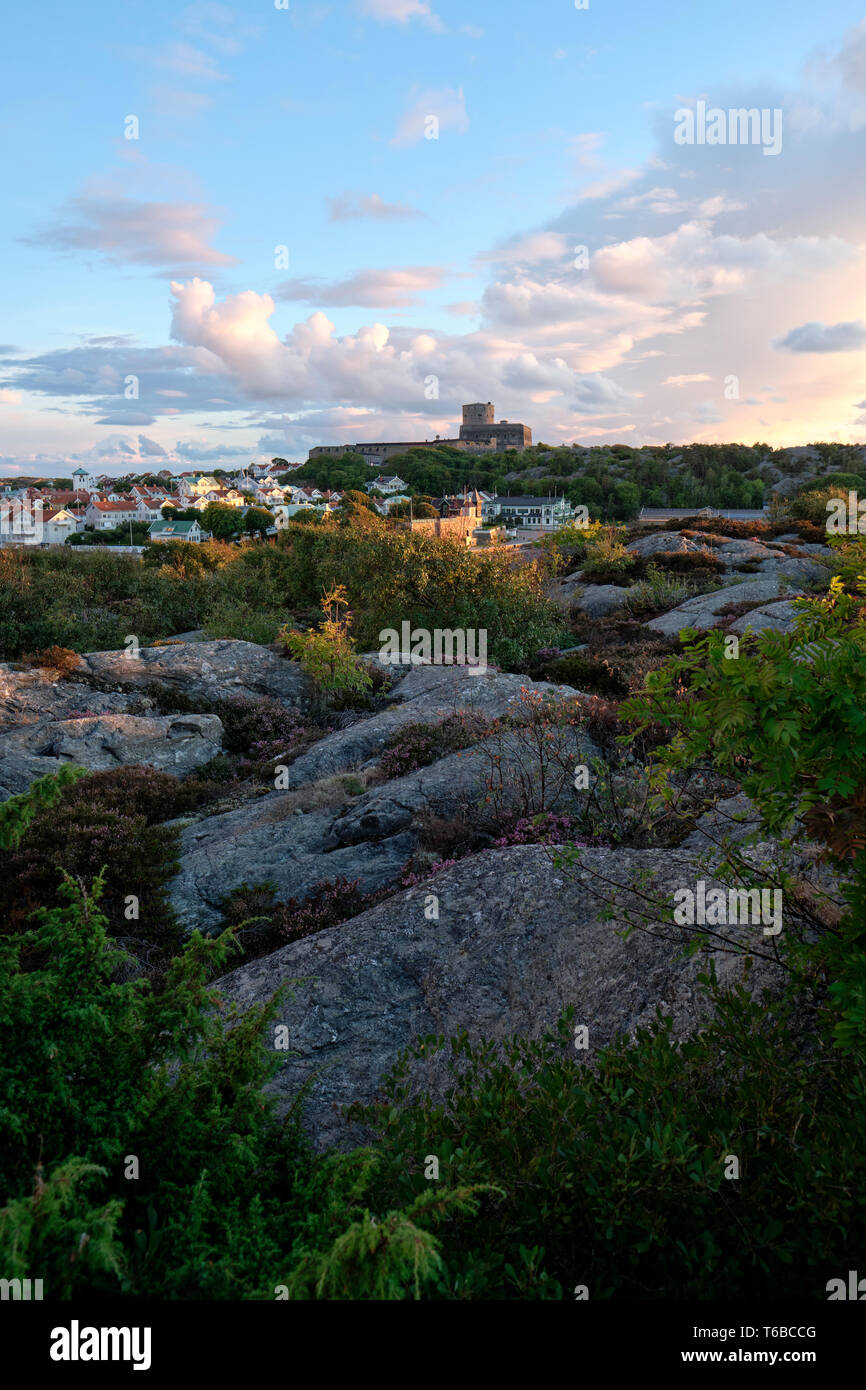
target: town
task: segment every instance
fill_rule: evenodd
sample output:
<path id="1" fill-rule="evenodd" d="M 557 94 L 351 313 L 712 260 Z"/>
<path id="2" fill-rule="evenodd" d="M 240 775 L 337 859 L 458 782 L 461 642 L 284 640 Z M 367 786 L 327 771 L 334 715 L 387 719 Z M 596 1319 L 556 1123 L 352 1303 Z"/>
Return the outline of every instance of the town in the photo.
<path id="1" fill-rule="evenodd" d="M 11 482 L 0 488 L 0 545 L 103 544 L 138 551 L 148 544 L 171 542 L 200 543 L 207 540 L 272 540 L 299 514 L 322 520 L 342 506 L 344 491 L 291 481 L 291 474 L 305 465 L 279 458 L 234 471 L 131 473 L 122 477 L 101 476 L 81 466 L 65 479 Z M 392 516 L 407 529 L 454 537 L 468 546 L 485 546 L 560 527 L 574 517 L 576 508 L 561 496 L 504 496 L 470 487 L 456 494 L 425 498 L 416 517 L 413 492 L 398 474 L 377 473 L 364 484 L 371 508 L 382 517 Z M 471 453 L 526 448 L 533 442 L 529 427 L 504 420 L 494 422 L 494 406 L 489 402 L 464 405 L 459 438 L 432 441 L 315 446 L 306 462 L 358 455 L 374 468 L 386 457 L 420 447 L 457 446 Z"/>

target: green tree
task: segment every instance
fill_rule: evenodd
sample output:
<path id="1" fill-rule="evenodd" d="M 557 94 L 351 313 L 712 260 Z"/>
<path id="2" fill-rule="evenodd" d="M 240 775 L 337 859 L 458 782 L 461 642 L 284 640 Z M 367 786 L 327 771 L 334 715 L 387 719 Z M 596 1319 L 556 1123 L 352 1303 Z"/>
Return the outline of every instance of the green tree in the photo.
<path id="1" fill-rule="evenodd" d="M 244 519 L 239 508 L 233 507 L 223 503 L 214 502 L 205 507 L 200 517 L 202 527 L 209 532 L 218 540 L 229 540 L 239 535 L 244 528 Z"/>
<path id="2" fill-rule="evenodd" d="M 243 519 L 244 530 L 250 534 L 264 534 L 273 523 L 274 519 L 271 512 L 263 508 L 250 507 L 246 512 Z"/>

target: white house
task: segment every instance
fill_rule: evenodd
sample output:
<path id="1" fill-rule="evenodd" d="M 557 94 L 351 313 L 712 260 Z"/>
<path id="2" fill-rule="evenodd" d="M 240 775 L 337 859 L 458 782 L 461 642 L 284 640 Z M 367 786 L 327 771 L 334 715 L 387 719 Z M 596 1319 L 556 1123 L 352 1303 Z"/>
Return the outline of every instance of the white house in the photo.
<path id="1" fill-rule="evenodd" d="M 178 492 L 185 505 L 187 505 L 186 499 L 190 499 L 203 495 L 212 489 L 219 489 L 219 483 L 213 476 L 200 474 L 184 473 L 178 476 Z"/>
<path id="2" fill-rule="evenodd" d="M 85 522 L 84 517 L 80 517 L 65 509 L 61 509 L 53 513 L 46 513 L 43 519 L 43 543 L 54 544 L 64 544 L 69 536 L 85 529 Z"/>
<path id="3" fill-rule="evenodd" d="M 181 520 L 175 520 L 170 518 L 152 522 L 147 535 L 152 542 L 160 543 L 172 541 L 179 541 L 199 543 L 209 534 L 202 530 L 197 519 Z"/>
<path id="4" fill-rule="evenodd" d="M 274 524 L 277 530 L 281 530 L 285 528 L 291 518 L 302 512 L 312 512 L 319 520 L 330 510 L 326 507 L 308 502 L 302 503 L 284 503 L 278 504 L 272 508 L 274 519 Z"/>
<path id="5" fill-rule="evenodd" d="M 402 503 L 407 503 L 411 500 L 409 495 L 395 494 L 382 499 L 381 508 L 384 512 L 388 512 L 396 505 Z"/>
<path id="6" fill-rule="evenodd" d="M 513 497 L 508 496 L 496 498 L 497 511 L 493 515 L 505 526 L 532 529 L 554 529 L 565 524 L 574 514 L 574 508 L 564 497 Z M 482 517 L 485 510 L 482 505 Z"/>
<path id="7" fill-rule="evenodd" d="M 136 520 L 150 522 L 162 519 L 162 507 L 167 503 L 163 500 L 155 499 L 148 499 L 140 496 L 136 510 Z"/>
<path id="8" fill-rule="evenodd" d="M 367 491 L 377 490 L 386 495 L 401 492 L 408 484 L 396 475 L 380 475 L 363 485 Z"/>
<path id="9" fill-rule="evenodd" d="M 86 522 L 96 530 L 107 530 L 119 525 L 140 519 L 137 505 L 133 500 L 121 501 L 111 501 L 92 498 L 84 514 Z"/>

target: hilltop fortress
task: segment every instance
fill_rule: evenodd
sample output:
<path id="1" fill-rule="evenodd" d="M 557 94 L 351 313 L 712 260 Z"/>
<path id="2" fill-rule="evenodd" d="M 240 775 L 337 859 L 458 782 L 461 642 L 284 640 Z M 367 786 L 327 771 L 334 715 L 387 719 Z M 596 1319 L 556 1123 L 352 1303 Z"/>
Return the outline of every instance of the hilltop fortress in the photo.
<path id="1" fill-rule="evenodd" d="M 532 433 L 530 428 L 522 423 L 505 420 L 494 421 L 494 404 L 477 402 L 462 405 L 462 424 L 457 438 L 436 438 L 422 441 L 360 442 L 331 446 L 317 446 L 310 449 L 308 459 L 336 458 L 351 452 L 359 454 L 370 464 L 378 465 L 391 457 L 415 448 L 431 448 L 445 446 L 475 452 L 488 451 L 523 450 L 532 445 Z"/>

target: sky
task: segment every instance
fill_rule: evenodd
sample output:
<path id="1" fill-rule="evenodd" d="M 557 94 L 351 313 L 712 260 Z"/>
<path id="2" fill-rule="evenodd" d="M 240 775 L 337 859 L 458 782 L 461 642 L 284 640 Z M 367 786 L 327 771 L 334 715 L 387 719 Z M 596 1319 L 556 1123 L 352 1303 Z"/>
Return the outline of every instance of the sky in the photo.
<path id="1" fill-rule="evenodd" d="M 866 441 L 866 21 L 862 5 L 794 0 L 667 0 L 658 6 L 623 0 L 365 0 L 256 0 L 245 3 L 48 3 L 7 9 L 0 69 L 0 125 L 5 173 L 0 238 L 0 474 L 235 466 L 276 455 L 302 460 L 312 445 L 455 435 L 463 402 L 492 400 L 497 417 L 522 421 L 546 444 Z M 759 113 L 751 142 L 731 111 Z"/>

